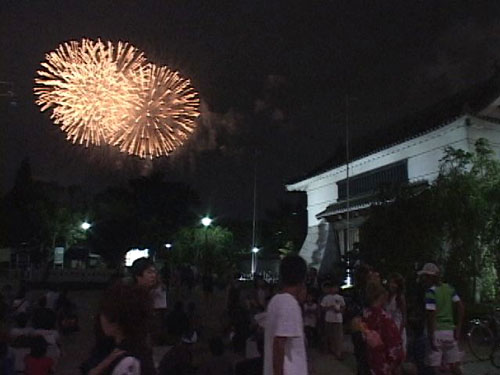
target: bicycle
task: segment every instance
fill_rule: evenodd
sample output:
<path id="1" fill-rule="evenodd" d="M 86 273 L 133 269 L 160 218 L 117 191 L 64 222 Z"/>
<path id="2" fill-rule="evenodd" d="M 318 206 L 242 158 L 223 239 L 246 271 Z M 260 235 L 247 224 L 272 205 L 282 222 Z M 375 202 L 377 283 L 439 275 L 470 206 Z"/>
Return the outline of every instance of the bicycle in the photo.
<path id="1" fill-rule="evenodd" d="M 496 308 L 494 312 L 481 319 L 476 318 L 469 320 L 469 329 L 467 333 L 467 340 L 470 351 L 478 360 L 485 361 L 489 359 L 494 366 L 500 368 L 500 338 L 498 335 L 500 327 L 500 309 Z"/>

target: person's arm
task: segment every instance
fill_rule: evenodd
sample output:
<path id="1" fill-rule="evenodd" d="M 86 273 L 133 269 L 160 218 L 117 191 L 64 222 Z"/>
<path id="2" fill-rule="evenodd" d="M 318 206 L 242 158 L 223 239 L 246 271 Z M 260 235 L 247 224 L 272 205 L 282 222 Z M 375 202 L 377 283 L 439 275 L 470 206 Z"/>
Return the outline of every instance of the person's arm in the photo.
<path id="1" fill-rule="evenodd" d="M 400 329 L 401 332 L 406 328 L 407 324 L 407 305 L 405 296 L 402 294 L 400 298 L 400 309 L 402 313 L 402 323 Z"/>
<path id="2" fill-rule="evenodd" d="M 464 304 L 463 304 L 461 300 L 455 301 L 455 305 L 457 310 L 457 324 L 455 329 L 454 334 L 456 340 L 459 340 L 462 330 L 465 312 Z"/>
<path id="3" fill-rule="evenodd" d="M 343 297 L 341 297 L 340 304 L 340 310 L 339 312 L 343 314 L 345 312 L 346 308 L 346 306 L 345 301 Z"/>
<path id="4" fill-rule="evenodd" d="M 435 291 L 431 288 L 426 292 L 425 297 L 426 322 L 427 324 L 427 333 L 431 349 L 434 351 L 438 350 L 435 345 L 434 336 L 436 328 L 436 304 Z"/>
<path id="5" fill-rule="evenodd" d="M 99 375 L 104 373 L 114 360 L 125 353 L 125 351 L 124 351 L 116 349 L 112 352 L 103 360 L 96 366 L 89 371 L 87 375 Z"/>
<path id="6" fill-rule="evenodd" d="M 432 350 L 436 351 L 437 349 L 435 345 L 434 338 L 436 322 L 436 311 L 434 310 L 427 310 L 426 312 L 427 328 L 428 337 L 430 345 L 432 349 Z"/>
<path id="7" fill-rule="evenodd" d="M 272 347 L 273 353 L 273 375 L 283 375 L 283 368 L 285 352 L 285 346 L 287 337 L 283 337 L 275 336 L 273 339 L 273 349 Z"/>

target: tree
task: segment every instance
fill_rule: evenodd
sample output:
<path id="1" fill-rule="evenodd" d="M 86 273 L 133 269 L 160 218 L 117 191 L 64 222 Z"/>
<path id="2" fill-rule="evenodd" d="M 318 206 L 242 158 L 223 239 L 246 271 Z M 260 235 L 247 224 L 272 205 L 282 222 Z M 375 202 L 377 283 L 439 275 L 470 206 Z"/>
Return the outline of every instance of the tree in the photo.
<path id="1" fill-rule="evenodd" d="M 86 236 L 79 226 L 84 219 L 84 209 L 75 195 L 79 188 L 73 187 L 63 187 L 56 184 L 33 179 L 29 162 L 26 158 L 21 164 L 16 177 L 14 187 L 3 197 L 1 206 L 2 220 L 3 244 L 14 247 L 25 247 L 31 250 L 31 260 L 36 263 L 43 263 L 47 265 L 51 262 L 54 246 L 61 244 L 67 247 Z"/>
<path id="2" fill-rule="evenodd" d="M 122 261 L 126 252 L 132 248 L 149 248 L 152 253 L 162 251 L 165 243 L 171 242 L 175 233 L 183 226 L 193 221 L 195 208 L 199 201 L 197 196 L 191 188 L 183 184 L 165 181 L 162 174 L 155 173 L 150 176 L 130 180 L 127 187 L 113 187 L 96 196 L 94 200 L 94 224 L 91 234 L 91 242 L 95 248 L 104 258 L 108 263 L 117 264 Z"/>
<path id="3" fill-rule="evenodd" d="M 491 254 L 497 254 L 498 232 L 492 225 L 498 215 L 500 200 L 495 199 L 500 175 L 500 163 L 493 158 L 494 155 L 486 139 L 479 139 L 475 144 L 474 153 L 448 147 L 445 152 L 445 156 L 442 161 L 440 174 L 434 185 L 437 198 L 437 203 L 443 215 L 444 237 L 448 250 L 445 255 L 446 265 L 446 276 L 450 279 L 455 280 L 456 285 L 468 293 L 477 302 L 480 298 L 480 289 L 477 285 L 481 278 L 481 269 L 487 269 L 487 263 L 492 259 Z"/>
<path id="4" fill-rule="evenodd" d="M 210 226 L 205 228 L 197 227 L 184 227 L 179 230 L 174 237 L 174 244 L 172 250 L 172 257 L 174 262 L 179 263 L 193 263 L 199 266 L 203 272 L 215 272 L 220 274 L 231 268 L 234 263 L 236 253 L 233 244 L 233 235 L 228 229 L 221 226 Z"/>
<path id="5" fill-rule="evenodd" d="M 432 261 L 444 265 L 444 276 L 458 288 L 466 299 L 478 301 L 480 296 L 491 298 L 495 293 L 497 274 L 497 267 L 490 267 L 493 259 L 498 266 L 498 252 L 500 241 L 500 166 L 486 140 L 478 139 L 473 152 L 448 147 L 441 162 L 439 176 L 432 185 L 420 192 L 416 192 L 410 188 L 404 188 L 389 199 L 381 199 L 381 204 L 372 206 L 369 217 L 361 231 L 361 248 L 363 259 L 379 268 L 383 273 L 396 271 L 406 274 L 414 273 L 414 264 Z"/>
<path id="6" fill-rule="evenodd" d="M 402 189 L 396 193 L 396 197 L 390 200 L 384 200 L 379 204 L 373 205 L 370 210 L 369 217 L 361 229 L 360 236 L 360 251 L 362 259 L 375 266 L 385 275 L 395 271 L 408 275 L 415 273 L 415 263 L 421 264 L 435 259 L 439 256 L 442 246 L 442 231 L 439 211 L 434 204 L 434 192 L 428 186 L 421 189 L 413 189 L 409 187 Z"/>

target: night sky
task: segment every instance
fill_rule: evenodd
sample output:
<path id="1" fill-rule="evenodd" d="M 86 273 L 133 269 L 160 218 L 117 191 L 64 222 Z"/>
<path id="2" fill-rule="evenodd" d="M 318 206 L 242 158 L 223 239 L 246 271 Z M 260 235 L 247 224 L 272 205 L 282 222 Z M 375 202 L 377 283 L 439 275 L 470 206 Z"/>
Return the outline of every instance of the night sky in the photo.
<path id="1" fill-rule="evenodd" d="M 306 174 L 332 157 L 342 158 L 343 153 L 346 95 L 357 99 L 350 106 L 351 142 L 367 144 L 385 131 L 397 131 L 398 120 L 492 75 L 494 63 L 500 58 L 500 1 L 382 1 L 378 2 L 269 0 L 265 1 L 104 1 L 37 1 L 1 1 L 0 30 L 0 81 L 11 82 L 7 85 L 16 95 L 16 105 L 1 97 L 1 164 L 2 194 L 9 189 L 22 159 L 29 157 L 35 177 L 64 184 L 81 184 L 93 192 L 157 170 L 164 172 L 168 180 L 190 183 L 202 197 L 203 207 L 215 216 L 251 217 L 254 169 L 256 164 L 259 208 L 263 212 L 288 196 L 283 184 Z M 158 64 L 166 64 L 191 78 L 202 99 L 202 113 L 198 129 L 186 145 L 167 158 L 145 161 L 122 155 L 114 149 L 81 147 L 68 144 L 64 135 L 34 103 L 33 80 L 43 56 L 64 41 L 79 40 L 83 37 L 128 41 L 145 52 L 148 59 Z"/>

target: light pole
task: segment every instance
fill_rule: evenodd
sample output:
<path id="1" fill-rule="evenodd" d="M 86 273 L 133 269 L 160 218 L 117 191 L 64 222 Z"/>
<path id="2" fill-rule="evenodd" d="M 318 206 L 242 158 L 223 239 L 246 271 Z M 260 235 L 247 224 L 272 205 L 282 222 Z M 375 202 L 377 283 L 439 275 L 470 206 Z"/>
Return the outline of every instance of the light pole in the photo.
<path id="1" fill-rule="evenodd" d="M 213 220 L 210 217 L 206 216 L 202 218 L 201 222 L 202 224 L 205 228 L 205 252 L 207 256 L 208 250 L 208 238 L 207 234 L 208 228 L 211 224 Z M 199 254 L 198 256 L 198 261 L 199 259 Z"/>
<path id="2" fill-rule="evenodd" d="M 251 272 L 252 279 L 253 279 L 256 272 L 257 266 L 257 255 L 260 250 L 258 247 L 253 247 L 251 251 L 252 251 L 252 255 Z"/>

